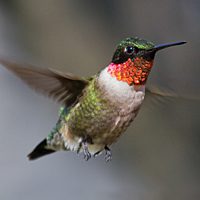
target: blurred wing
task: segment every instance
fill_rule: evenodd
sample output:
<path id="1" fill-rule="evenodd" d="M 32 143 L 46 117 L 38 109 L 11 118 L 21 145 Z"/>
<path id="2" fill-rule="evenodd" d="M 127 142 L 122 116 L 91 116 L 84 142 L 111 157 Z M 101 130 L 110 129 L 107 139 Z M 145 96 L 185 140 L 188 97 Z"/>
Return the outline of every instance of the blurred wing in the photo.
<path id="1" fill-rule="evenodd" d="M 147 95 L 153 95 L 157 97 L 176 97 L 174 98 L 178 97 L 178 95 L 174 93 L 171 91 L 172 92 L 167 91 L 163 91 L 157 88 L 153 87 L 146 87 L 145 91 Z"/>
<path id="2" fill-rule="evenodd" d="M 76 77 L 71 74 L 65 73 L 60 72 L 52 69 L 39 69 L 35 67 L 26 65 L 23 65 L 8 61 L 9 60 L 0 59 L 0 63 L 4 66 L 9 70 L 19 77 L 32 88 L 39 92 L 44 94 L 48 96 L 61 103 L 63 103 L 68 106 L 69 106 L 74 103 L 74 102 L 82 93 L 83 89 L 87 86 L 88 82 L 87 80 Z"/>
<path id="3" fill-rule="evenodd" d="M 145 92 L 146 90 L 147 97 L 149 96 L 153 96 L 159 98 L 165 97 L 172 100 L 178 99 L 181 98 L 179 99 L 192 100 L 200 100 L 200 97 L 199 96 L 195 96 L 190 94 L 180 95 L 172 91 L 168 91 L 154 87 L 146 87 Z"/>

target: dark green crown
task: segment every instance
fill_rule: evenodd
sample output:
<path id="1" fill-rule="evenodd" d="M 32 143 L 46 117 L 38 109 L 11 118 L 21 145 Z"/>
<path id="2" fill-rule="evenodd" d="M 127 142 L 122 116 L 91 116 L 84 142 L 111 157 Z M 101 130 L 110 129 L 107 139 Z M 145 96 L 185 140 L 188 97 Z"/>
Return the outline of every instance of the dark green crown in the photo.
<path id="1" fill-rule="evenodd" d="M 155 45 L 153 43 L 137 37 L 134 38 L 130 37 L 128 38 L 127 38 L 121 41 L 117 47 L 117 49 L 120 48 L 127 47 L 125 46 L 131 45 L 138 48 L 139 49 L 147 50 L 150 49 L 154 48 Z"/>

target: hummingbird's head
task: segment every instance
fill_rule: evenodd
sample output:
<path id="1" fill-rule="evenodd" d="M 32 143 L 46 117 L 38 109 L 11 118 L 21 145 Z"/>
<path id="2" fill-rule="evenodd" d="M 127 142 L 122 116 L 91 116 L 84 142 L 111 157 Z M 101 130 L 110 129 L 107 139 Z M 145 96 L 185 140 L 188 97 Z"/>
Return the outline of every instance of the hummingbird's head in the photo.
<path id="1" fill-rule="evenodd" d="M 135 85 L 143 85 L 145 84 L 153 64 L 154 57 L 156 52 L 159 50 L 172 46 L 184 44 L 186 42 L 178 42 L 159 45 L 155 45 L 151 42 L 136 37 L 134 38 L 127 38 L 121 41 L 117 47 L 115 52 L 113 56 L 111 64 L 108 67 L 108 72 L 112 75 L 110 76 L 116 77 L 117 80 L 126 82 L 130 85 L 134 84 Z"/>

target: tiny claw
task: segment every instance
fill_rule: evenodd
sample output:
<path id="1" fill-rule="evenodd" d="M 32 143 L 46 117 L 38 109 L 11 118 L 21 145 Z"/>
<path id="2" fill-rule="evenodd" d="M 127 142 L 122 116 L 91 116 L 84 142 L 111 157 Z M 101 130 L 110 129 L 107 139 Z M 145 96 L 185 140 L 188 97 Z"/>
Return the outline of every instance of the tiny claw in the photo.
<path id="1" fill-rule="evenodd" d="M 106 155 L 105 156 L 105 161 L 108 162 L 112 160 L 112 153 L 110 149 L 108 148 L 110 147 L 105 146 Z"/>
<path id="2" fill-rule="evenodd" d="M 91 157 L 91 154 L 88 152 L 84 152 L 84 158 L 87 162 Z"/>
<path id="3" fill-rule="evenodd" d="M 84 158 L 87 162 L 91 157 L 91 155 L 88 149 L 87 143 L 86 142 L 82 142 L 83 152 L 84 154 Z"/>
<path id="4" fill-rule="evenodd" d="M 95 159 L 99 154 L 100 156 L 101 151 L 98 151 L 93 155 Z"/>

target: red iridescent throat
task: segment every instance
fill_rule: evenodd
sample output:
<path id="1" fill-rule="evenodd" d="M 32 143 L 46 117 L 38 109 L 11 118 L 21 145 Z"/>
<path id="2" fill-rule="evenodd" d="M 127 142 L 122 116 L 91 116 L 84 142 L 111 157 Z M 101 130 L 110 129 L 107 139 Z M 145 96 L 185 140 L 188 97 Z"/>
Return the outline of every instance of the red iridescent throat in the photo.
<path id="1" fill-rule="evenodd" d="M 120 81 L 126 82 L 130 85 L 134 84 L 135 85 L 143 85 L 145 84 L 151 69 L 153 64 L 153 60 L 149 61 L 148 61 L 141 57 L 142 58 L 136 58 L 132 61 L 130 58 L 125 62 L 120 64 L 116 64 L 112 63 L 108 66 L 108 73 L 113 77 Z"/>

